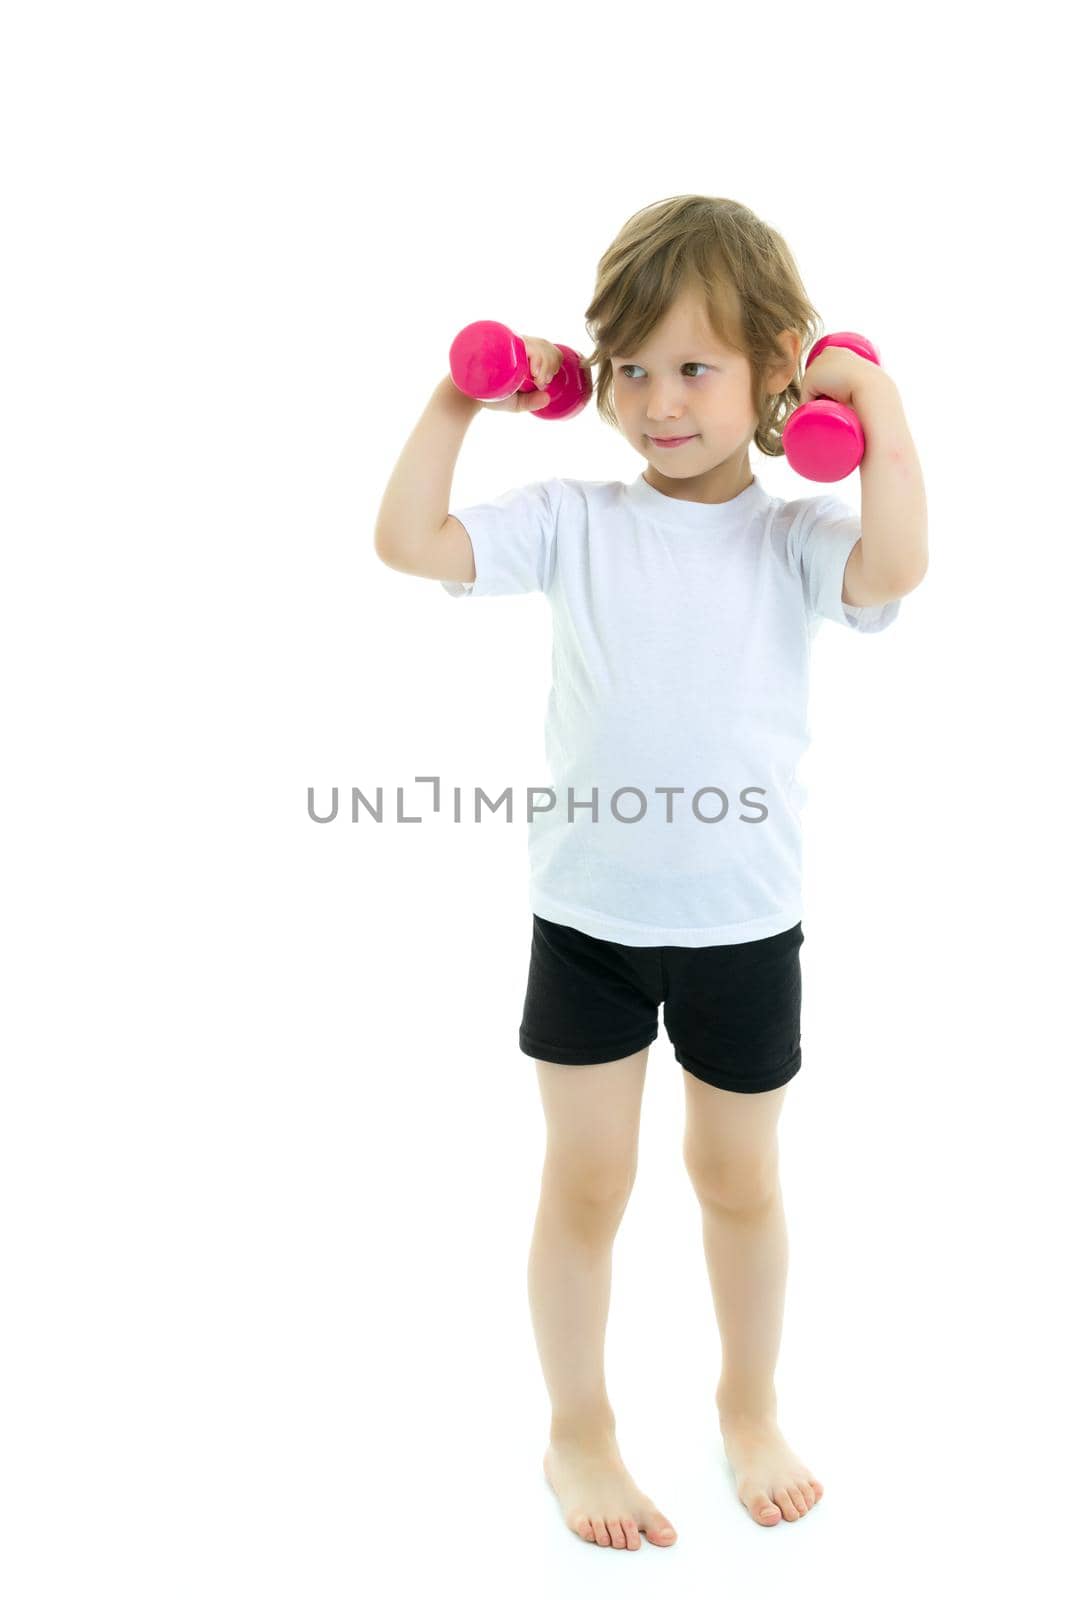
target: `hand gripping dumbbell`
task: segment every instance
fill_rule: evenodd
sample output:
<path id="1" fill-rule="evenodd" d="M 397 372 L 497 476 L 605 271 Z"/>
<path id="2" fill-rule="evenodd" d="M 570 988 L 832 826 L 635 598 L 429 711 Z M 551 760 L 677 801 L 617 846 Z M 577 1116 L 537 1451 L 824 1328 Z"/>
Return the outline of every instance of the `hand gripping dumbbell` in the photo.
<path id="1" fill-rule="evenodd" d="M 847 476 L 861 463 L 865 450 L 865 437 L 857 414 L 850 406 L 822 396 L 798 406 L 787 420 L 781 434 L 783 448 L 790 465 L 799 475 L 818 482 L 837 481 Z M 814 345 L 805 364 L 805 370 L 826 346 L 838 346 L 849 349 L 877 365 L 881 365 L 877 350 L 871 342 L 858 333 L 847 331 L 824 336 Z"/>
<path id="2" fill-rule="evenodd" d="M 518 391 L 529 392 L 537 387 L 531 376 L 523 340 L 502 323 L 483 319 L 467 325 L 457 335 L 450 346 L 450 365 L 452 380 L 463 393 L 478 400 L 494 401 L 506 398 Z M 558 344 L 562 358 L 560 368 L 544 390 L 550 397 L 548 404 L 530 413 L 540 419 L 558 420 L 572 416 L 584 407 L 592 393 L 592 381 L 577 352 L 565 345 Z"/>

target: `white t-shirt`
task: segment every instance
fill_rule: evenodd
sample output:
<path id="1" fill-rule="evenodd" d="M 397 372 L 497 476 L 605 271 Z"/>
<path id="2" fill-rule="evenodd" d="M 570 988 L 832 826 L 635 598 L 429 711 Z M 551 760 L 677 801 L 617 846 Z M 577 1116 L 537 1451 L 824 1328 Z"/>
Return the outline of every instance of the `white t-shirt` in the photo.
<path id="1" fill-rule="evenodd" d="M 543 591 L 553 616 L 552 684 L 545 723 L 545 747 L 552 783 L 531 798 L 538 811 L 528 818 L 529 908 L 544 918 L 623 945 L 700 947 L 752 941 L 786 930 L 802 917 L 801 811 L 807 794 L 794 773 L 808 742 L 809 647 L 824 617 L 861 632 L 879 632 L 896 617 L 901 602 L 859 607 L 842 603 L 843 568 L 862 530 L 856 512 L 830 494 L 787 502 L 770 497 L 758 480 L 725 504 L 709 505 L 665 496 L 640 476 L 631 484 L 557 479 L 518 487 L 491 501 L 451 512 L 469 532 L 477 573 L 473 583 L 442 583 L 457 598 Z"/>

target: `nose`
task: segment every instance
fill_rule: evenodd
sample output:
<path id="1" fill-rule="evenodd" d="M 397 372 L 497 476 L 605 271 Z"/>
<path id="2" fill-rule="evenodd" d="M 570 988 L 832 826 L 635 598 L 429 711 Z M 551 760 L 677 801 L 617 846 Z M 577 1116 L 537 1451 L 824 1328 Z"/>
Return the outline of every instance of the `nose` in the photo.
<path id="1" fill-rule="evenodd" d="M 648 404 L 646 408 L 648 420 L 648 431 L 654 435 L 656 430 L 656 425 L 673 424 L 681 415 L 684 407 L 680 405 L 677 395 L 665 387 L 661 391 L 657 389 L 650 390 Z"/>

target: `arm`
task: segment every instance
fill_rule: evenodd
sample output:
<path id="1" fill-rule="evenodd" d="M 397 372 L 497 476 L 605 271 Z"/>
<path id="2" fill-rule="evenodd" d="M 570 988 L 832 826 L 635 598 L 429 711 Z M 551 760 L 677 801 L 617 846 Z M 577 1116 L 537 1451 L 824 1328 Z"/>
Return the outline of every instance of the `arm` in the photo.
<path id="1" fill-rule="evenodd" d="M 856 356 L 851 402 L 859 417 L 867 445 L 860 465 L 862 536 L 852 550 L 845 568 L 842 598 L 846 604 L 861 605 L 878 604 L 910 592 L 923 580 L 928 564 L 926 498 L 921 468 L 896 385 L 882 369 Z"/>
<path id="2" fill-rule="evenodd" d="M 462 523 L 447 515 L 454 469 L 465 434 L 482 403 L 463 394 L 447 375 L 438 385 L 398 459 L 381 502 L 375 528 L 374 546 L 377 556 L 391 568 L 414 575 L 465 582 L 475 581 L 473 547 Z"/>

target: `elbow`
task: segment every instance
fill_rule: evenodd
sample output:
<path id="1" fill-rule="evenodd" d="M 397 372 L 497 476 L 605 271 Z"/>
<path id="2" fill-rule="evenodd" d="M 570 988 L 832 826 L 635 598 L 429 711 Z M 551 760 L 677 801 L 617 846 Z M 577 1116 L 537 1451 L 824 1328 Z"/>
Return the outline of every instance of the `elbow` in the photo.
<path id="1" fill-rule="evenodd" d="M 927 563 L 925 559 L 920 563 L 910 565 L 904 568 L 897 569 L 880 580 L 878 585 L 881 595 L 880 603 L 902 598 L 918 587 L 926 575 Z"/>
<path id="2" fill-rule="evenodd" d="M 902 596 L 911 592 L 918 587 L 926 576 L 928 562 L 924 559 L 920 565 L 910 568 L 898 582 L 897 587 L 899 595 Z"/>
<path id="3" fill-rule="evenodd" d="M 380 528 L 376 528 L 374 538 L 374 553 L 382 563 L 395 570 L 399 570 L 399 548 L 396 542 L 390 539 Z"/>

